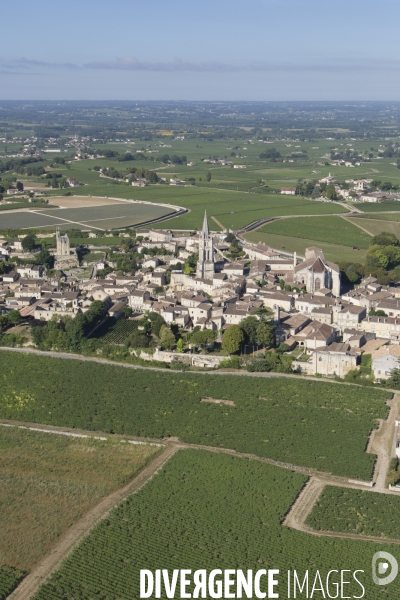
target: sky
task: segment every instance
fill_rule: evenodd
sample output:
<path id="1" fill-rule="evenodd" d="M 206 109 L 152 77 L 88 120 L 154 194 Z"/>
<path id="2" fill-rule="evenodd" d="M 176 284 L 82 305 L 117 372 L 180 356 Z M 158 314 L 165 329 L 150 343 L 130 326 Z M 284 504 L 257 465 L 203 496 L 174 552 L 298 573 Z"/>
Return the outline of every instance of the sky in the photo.
<path id="1" fill-rule="evenodd" d="M 51 0 L 18 0 L 18 2 L 3 2 L 1 8 L 0 67 L 0 100 L 237 100 L 400 100 L 400 46 L 398 42 L 399 0 L 244 0 L 185 0 L 69 0 L 65 2 Z"/>

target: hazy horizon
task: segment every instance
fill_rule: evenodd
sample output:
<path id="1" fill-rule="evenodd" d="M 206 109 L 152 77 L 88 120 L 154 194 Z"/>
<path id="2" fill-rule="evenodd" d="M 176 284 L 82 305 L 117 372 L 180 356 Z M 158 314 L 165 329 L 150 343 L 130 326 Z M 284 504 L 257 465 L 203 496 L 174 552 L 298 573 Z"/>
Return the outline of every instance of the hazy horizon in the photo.
<path id="1" fill-rule="evenodd" d="M 7 4 L 2 7 L 2 22 L 15 25 L 3 28 L 0 56 L 0 99 L 25 100 L 237 101 L 390 101 L 400 99 L 400 84 L 396 76 L 400 70 L 400 52 L 395 35 L 391 35 L 390 26 L 400 15 L 400 4 L 394 0 L 382 0 L 379 6 L 371 0 L 336 1 L 334 5 L 324 0 L 248 0 L 245 5 L 241 0 L 204 0 L 201 5 L 192 5 L 178 0 L 168 3 L 157 0 L 150 0 L 145 4 L 124 0 L 116 0 L 112 5 L 104 0 L 70 0 L 66 8 L 46 0 L 35 3 L 22 0 L 17 5 Z"/>

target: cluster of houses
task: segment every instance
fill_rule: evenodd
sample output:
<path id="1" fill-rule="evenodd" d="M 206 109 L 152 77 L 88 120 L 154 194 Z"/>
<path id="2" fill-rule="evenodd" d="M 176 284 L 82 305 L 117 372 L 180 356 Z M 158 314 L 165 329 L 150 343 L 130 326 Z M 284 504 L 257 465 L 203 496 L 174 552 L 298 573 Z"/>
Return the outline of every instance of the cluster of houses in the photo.
<path id="1" fill-rule="evenodd" d="M 57 247 L 54 251 L 56 275 L 47 278 L 44 267 L 34 264 L 17 267 L 15 272 L 4 274 L 0 283 L 0 295 L 4 300 L 7 308 L 20 310 L 22 316 L 46 321 L 55 316 L 75 315 L 88 309 L 95 299 L 105 302 L 109 315 L 118 318 L 124 316 L 124 307 L 130 307 L 135 316 L 149 311 L 158 313 L 169 323 L 190 331 L 194 328 L 220 330 L 239 324 L 257 309 L 265 307 L 273 314 L 277 344 L 286 343 L 288 352 L 294 352 L 293 370 L 306 375 L 343 376 L 360 365 L 362 354 L 371 355 L 373 371 L 377 379 L 386 379 L 400 358 L 400 288 L 383 286 L 373 277 L 366 278 L 356 289 L 341 294 L 340 271 L 338 265 L 326 260 L 321 249 L 315 247 L 307 248 L 304 256 L 284 257 L 265 244 L 251 244 L 242 240 L 245 257 L 241 260 L 231 260 L 226 257 L 230 244 L 225 241 L 226 235 L 210 233 L 206 214 L 202 228 L 195 236 L 184 232 L 174 235 L 170 231 L 143 229 L 137 231 L 137 250 L 144 252 L 135 275 L 122 275 L 112 272 L 104 278 L 77 279 L 71 270 L 79 264 L 75 250 L 71 249 L 67 235 L 56 234 Z M 195 253 L 199 256 L 195 273 L 182 268 L 184 261 Z M 170 253 L 164 256 L 146 255 L 146 249 L 162 247 Z M 7 246 L 0 243 L 0 258 L 7 258 Z M 387 316 L 369 316 L 371 310 Z"/>
<path id="2" fill-rule="evenodd" d="M 335 176 L 329 173 L 329 175 L 320 179 L 317 184 L 329 184 L 334 185 L 336 193 L 345 200 L 349 200 L 353 202 L 370 203 L 379 203 L 388 200 L 400 200 L 400 194 L 395 192 L 383 191 L 373 191 L 371 187 L 372 179 L 362 179 L 358 180 L 350 179 L 345 180 L 345 185 L 336 182 Z M 297 187 L 282 187 L 280 193 L 283 195 L 296 195 L 297 191 Z"/>

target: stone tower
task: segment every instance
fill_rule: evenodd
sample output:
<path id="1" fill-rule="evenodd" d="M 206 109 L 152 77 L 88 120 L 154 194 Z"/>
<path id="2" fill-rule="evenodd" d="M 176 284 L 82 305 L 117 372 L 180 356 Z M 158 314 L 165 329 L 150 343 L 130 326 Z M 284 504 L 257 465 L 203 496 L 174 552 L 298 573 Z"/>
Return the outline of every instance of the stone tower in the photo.
<path id="1" fill-rule="evenodd" d="M 209 279 L 213 279 L 214 271 L 214 257 L 213 238 L 209 231 L 206 211 L 205 213 L 202 229 L 199 234 L 199 259 L 197 265 L 196 275 L 198 278 Z"/>
<path id="2" fill-rule="evenodd" d="M 56 239 L 57 249 L 56 254 L 61 257 L 70 256 L 70 242 L 67 234 L 63 235 L 60 234 L 59 229 L 58 227 L 56 230 Z"/>

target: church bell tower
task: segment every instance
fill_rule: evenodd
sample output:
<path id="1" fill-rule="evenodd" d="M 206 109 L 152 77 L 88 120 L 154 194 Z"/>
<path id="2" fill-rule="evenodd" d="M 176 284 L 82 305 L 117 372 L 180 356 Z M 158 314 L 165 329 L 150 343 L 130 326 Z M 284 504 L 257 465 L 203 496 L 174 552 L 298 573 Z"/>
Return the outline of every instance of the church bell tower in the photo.
<path id="1" fill-rule="evenodd" d="M 207 213 L 205 212 L 202 230 L 199 232 L 199 259 L 197 265 L 196 275 L 198 278 L 209 279 L 213 279 L 214 271 L 214 252 L 212 236 L 209 231 L 207 217 Z"/>

